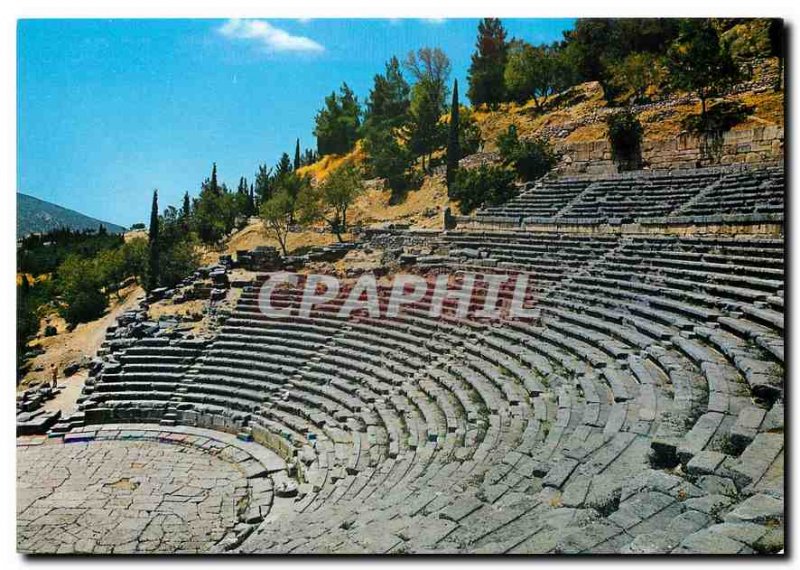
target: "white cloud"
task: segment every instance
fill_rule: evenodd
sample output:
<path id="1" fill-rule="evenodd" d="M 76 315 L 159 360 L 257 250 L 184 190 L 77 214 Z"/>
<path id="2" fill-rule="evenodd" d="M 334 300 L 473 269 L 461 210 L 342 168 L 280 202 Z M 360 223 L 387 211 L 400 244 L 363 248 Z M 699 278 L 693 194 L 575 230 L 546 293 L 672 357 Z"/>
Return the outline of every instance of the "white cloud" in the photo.
<path id="1" fill-rule="evenodd" d="M 308 37 L 293 35 L 262 20 L 250 20 L 232 19 L 227 21 L 218 29 L 219 33 L 228 38 L 255 42 L 270 52 L 308 52 L 319 53 L 325 49 L 322 45 Z"/>
<path id="2" fill-rule="evenodd" d="M 447 20 L 444 18 L 426 18 L 421 20 L 425 23 L 436 25 L 440 24 L 444 24 Z"/>

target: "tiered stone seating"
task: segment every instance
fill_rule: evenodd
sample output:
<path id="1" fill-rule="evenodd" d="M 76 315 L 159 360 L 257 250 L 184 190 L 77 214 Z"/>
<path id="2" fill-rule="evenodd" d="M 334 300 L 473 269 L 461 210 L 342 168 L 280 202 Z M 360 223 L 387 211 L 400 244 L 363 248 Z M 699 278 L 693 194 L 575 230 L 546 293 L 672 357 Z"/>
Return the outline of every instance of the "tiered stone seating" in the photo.
<path id="1" fill-rule="evenodd" d="M 753 539 L 729 534 L 755 499 L 773 509 L 763 520 L 780 521 L 771 500 L 782 500 L 782 333 L 782 252 L 779 239 L 655 238 L 619 238 L 600 256 L 553 280 L 538 301 L 539 318 L 533 322 L 507 322 L 458 335 L 458 328 L 446 330 L 450 353 L 413 382 L 431 398 L 427 404 L 405 385 L 398 389 L 414 403 L 428 437 L 435 430 L 438 445 L 417 448 L 415 460 L 409 460 L 407 447 L 385 457 L 358 493 L 335 492 L 317 497 L 314 509 L 261 529 L 241 550 L 245 552 L 671 552 L 705 552 L 712 540 L 724 552 L 769 551 L 769 528 L 762 523 L 753 527 Z M 465 248 L 486 251 L 497 247 L 498 235 L 455 233 L 442 236 L 455 260 Z M 459 435 L 466 429 L 463 447 L 438 446 L 442 433 Z M 430 336 L 435 328 L 424 322 L 424 301 L 411 320 Z M 666 472 L 679 463 L 690 479 Z M 506 232 L 504 246 L 513 249 L 517 242 Z M 380 331 L 365 318 L 357 325 Z M 380 324 L 394 338 L 394 325 Z M 759 374 L 771 376 L 770 391 Z M 400 343 L 413 346 L 413 336 Z"/>
<path id="2" fill-rule="evenodd" d="M 259 281 L 244 288 L 236 306 L 210 343 L 171 338 L 116 339 L 108 343 L 110 362 L 85 395 L 86 420 L 171 422 L 237 433 L 281 454 L 299 485 L 291 505 L 274 515 L 237 548 L 243 552 L 345 553 L 460 552 L 492 553 L 683 552 L 767 552 L 782 544 L 784 439 L 784 240 L 773 238 L 455 230 L 438 234 L 429 251 L 408 269 L 429 278 L 448 271 L 454 288 L 467 272 L 524 274 L 530 277 L 526 305 L 534 314 L 524 319 L 455 318 L 453 299 L 445 299 L 444 317 L 431 317 L 429 308 L 440 301 L 431 291 L 396 318 L 375 318 L 362 310 L 345 319 L 337 315 L 342 298 L 314 308 L 310 316 L 268 316 L 259 309 Z M 519 217 L 524 206 L 567 221 L 572 214 L 592 222 L 701 214 L 708 198 L 729 188 L 766 190 L 780 181 L 778 170 L 718 170 L 627 176 L 599 180 L 548 182 L 496 211 Z M 296 306 L 303 283 L 273 292 L 273 304 Z M 512 292 L 506 287 L 499 296 L 506 305 Z M 731 212 L 747 207 L 730 199 Z M 385 309 L 388 290 L 378 291 Z"/>
<path id="3" fill-rule="evenodd" d="M 574 201 L 560 213 L 560 217 L 577 219 L 590 223 L 609 220 L 617 220 L 623 222 L 631 222 L 637 218 L 659 217 L 667 216 L 675 209 L 693 198 L 702 190 L 717 180 L 719 176 L 718 172 L 692 171 L 686 173 L 678 172 L 658 176 L 618 177 L 598 181 L 592 184 Z"/>
<path id="4" fill-rule="evenodd" d="M 688 216 L 710 216 L 722 213 L 741 214 L 784 214 L 784 196 L 785 192 L 783 167 L 770 167 L 733 173 L 724 177 L 712 188 L 697 200 L 688 205 L 680 214 Z"/>
<path id="5" fill-rule="evenodd" d="M 89 383 L 84 389 L 81 406 L 89 423 L 104 423 L 120 421 L 159 421 L 164 417 L 179 386 L 206 345 L 203 340 L 175 339 L 164 337 L 147 337 L 132 341 L 108 343 L 117 363 L 106 365 L 97 382 Z"/>
<path id="6" fill-rule="evenodd" d="M 548 217 L 554 216 L 587 188 L 593 181 L 586 179 L 577 179 L 564 178 L 553 180 L 548 180 L 533 184 L 522 190 L 519 195 L 501 206 L 491 207 L 480 210 L 477 215 L 479 219 L 487 221 L 509 219 L 518 219 L 529 216 Z"/>
<path id="7" fill-rule="evenodd" d="M 496 270 L 523 270 L 531 273 L 537 283 L 553 282 L 572 272 L 577 271 L 602 256 L 617 245 L 618 240 L 617 236 L 585 236 L 572 234 L 487 231 L 454 230 L 444 233 L 441 239 L 442 244 L 449 248 L 450 268 L 479 271 L 488 268 Z"/>
<path id="8" fill-rule="evenodd" d="M 745 167 L 736 165 L 692 170 L 627 172 L 610 176 L 586 178 L 567 177 L 542 181 L 521 192 L 519 196 L 500 206 L 483 208 L 476 213 L 475 219 L 479 224 L 509 226 L 548 224 L 575 225 L 665 222 L 674 221 L 689 222 L 711 217 L 715 219 L 782 220 L 784 209 L 784 182 L 783 167 L 774 165 Z"/>

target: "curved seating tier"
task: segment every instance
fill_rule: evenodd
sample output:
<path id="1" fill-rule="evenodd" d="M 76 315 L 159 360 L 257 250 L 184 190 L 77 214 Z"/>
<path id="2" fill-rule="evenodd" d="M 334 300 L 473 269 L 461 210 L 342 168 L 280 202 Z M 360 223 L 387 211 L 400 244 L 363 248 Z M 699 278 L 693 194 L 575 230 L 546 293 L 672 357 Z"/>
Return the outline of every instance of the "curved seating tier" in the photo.
<path id="1" fill-rule="evenodd" d="M 729 215 L 782 216 L 784 212 L 784 182 L 783 167 L 775 165 L 759 165 L 750 167 L 735 166 L 702 169 L 665 171 L 637 171 L 602 177 L 565 177 L 541 181 L 524 189 L 519 195 L 503 205 L 478 210 L 475 217 L 479 223 L 552 223 L 587 224 L 632 222 L 653 219 L 682 219 Z"/>
<path id="2" fill-rule="evenodd" d="M 119 409 L 134 415 L 128 403 L 161 409 L 178 423 L 245 433 L 284 456 L 301 485 L 291 511 L 273 515 L 238 548 L 243 552 L 515 552 L 703 552 L 711 542 L 726 552 L 767 551 L 783 497 L 783 241 L 778 239 L 681 237 L 648 237 L 453 231 L 440 235 L 444 265 L 459 271 L 530 273 L 532 319 L 496 321 L 430 317 L 431 292 L 394 319 L 376 318 L 362 311 L 344 320 L 337 315 L 341 300 L 316 307 L 308 318 L 267 316 L 258 309 L 259 284 L 245 288 L 233 313 L 205 349 L 186 341 L 142 340 L 118 352 L 119 367 L 106 370 L 87 399 L 88 408 Z M 275 291 L 273 303 L 297 304 L 301 286 Z M 772 518 L 746 519 L 753 506 L 772 509 Z M 729 527 L 748 524 L 747 533 Z M 379 290 L 385 307 L 387 290 Z"/>

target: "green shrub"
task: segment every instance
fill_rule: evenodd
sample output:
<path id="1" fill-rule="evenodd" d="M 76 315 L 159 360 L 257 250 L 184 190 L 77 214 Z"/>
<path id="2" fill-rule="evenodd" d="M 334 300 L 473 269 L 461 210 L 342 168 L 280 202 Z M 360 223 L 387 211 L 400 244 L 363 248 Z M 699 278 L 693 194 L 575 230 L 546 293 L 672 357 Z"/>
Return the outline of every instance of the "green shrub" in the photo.
<path id="1" fill-rule="evenodd" d="M 106 296 L 97 290 L 87 289 L 87 290 L 78 292 L 68 305 L 64 312 L 64 317 L 71 326 L 82 322 L 88 322 L 96 319 L 102 316 L 107 306 L 107 300 Z"/>
<path id="2" fill-rule="evenodd" d="M 450 195 L 458 202 L 461 212 L 466 214 L 478 207 L 485 205 L 498 205 L 510 199 L 516 195 L 516 189 L 514 185 L 515 174 L 505 167 L 487 165 L 483 165 L 474 169 L 461 169 L 457 172 L 453 187 Z"/>
<path id="3" fill-rule="evenodd" d="M 546 139 L 539 137 L 524 140 L 520 140 L 515 126 L 511 125 L 506 132 L 500 135 L 497 140 L 498 151 L 504 164 L 513 168 L 521 181 L 529 181 L 537 179 L 543 176 L 557 164 L 559 157 Z"/>
<path id="4" fill-rule="evenodd" d="M 730 130 L 735 126 L 745 121 L 754 111 L 754 107 L 733 101 L 721 101 L 709 107 L 704 118 L 701 114 L 692 114 L 687 116 L 682 120 L 681 125 L 683 129 L 693 134 L 723 133 Z"/>
<path id="5" fill-rule="evenodd" d="M 609 115 L 606 120 L 608 129 L 608 138 L 611 145 L 612 158 L 621 170 L 640 168 L 642 162 L 641 151 L 643 128 L 638 118 L 632 111 L 626 109 Z"/>

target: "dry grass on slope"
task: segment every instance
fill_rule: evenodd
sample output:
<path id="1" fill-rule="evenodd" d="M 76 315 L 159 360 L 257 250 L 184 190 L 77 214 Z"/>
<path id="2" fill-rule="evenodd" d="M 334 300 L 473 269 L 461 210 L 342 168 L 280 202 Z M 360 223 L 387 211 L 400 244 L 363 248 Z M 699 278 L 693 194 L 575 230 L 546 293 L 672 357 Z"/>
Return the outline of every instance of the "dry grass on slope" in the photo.
<path id="1" fill-rule="evenodd" d="M 395 204 L 391 204 L 391 192 L 374 186 L 367 189 L 356 201 L 351 208 L 349 218 L 352 223 L 358 223 L 365 226 L 395 222 L 400 223 L 408 223 L 415 227 L 428 228 L 441 226 L 443 211 L 446 206 L 451 205 L 447 197 L 446 187 L 441 176 L 426 177 L 420 189 L 409 191 L 402 200 Z"/>
<path id="2" fill-rule="evenodd" d="M 474 112 L 485 142 L 485 151 L 496 151 L 496 138 L 514 124 L 520 136 L 524 138 L 546 134 L 553 143 L 565 142 L 570 143 L 606 140 L 605 116 L 610 111 L 603 97 L 602 89 L 596 81 L 573 87 L 549 101 L 543 113 L 537 110 L 532 101 L 522 105 L 512 103 L 501 105 L 495 110 L 480 109 Z M 700 101 L 692 97 L 688 101 L 685 93 L 675 93 L 670 97 L 643 109 L 639 115 L 644 127 L 644 138 L 651 140 L 662 140 L 677 137 L 683 132 L 686 118 L 700 113 Z M 768 91 L 758 92 L 747 91 L 711 101 L 711 105 L 721 101 L 741 104 L 749 110 L 741 122 L 734 126 L 733 130 L 750 129 L 759 126 L 784 124 L 784 93 Z M 774 72 L 775 61 L 767 61 L 756 72 L 756 77 L 763 73 Z"/>
<path id="3" fill-rule="evenodd" d="M 329 174 L 342 165 L 349 162 L 353 162 L 357 164 L 362 163 L 365 159 L 366 155 L 362 147 L 362 141 L 357 141 L 354 149 L 345 155 L 326 155 L 316 162 L 310 165 L 301 167 L 296 171 L 300 175 L 307 175 L 311 176 L 314 183 L 322 182 Z"/>

